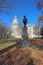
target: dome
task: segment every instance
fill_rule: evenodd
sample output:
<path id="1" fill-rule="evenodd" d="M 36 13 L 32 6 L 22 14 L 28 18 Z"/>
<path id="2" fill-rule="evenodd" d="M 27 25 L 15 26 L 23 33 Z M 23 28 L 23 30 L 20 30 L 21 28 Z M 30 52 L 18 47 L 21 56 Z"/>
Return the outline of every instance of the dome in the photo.
<path id="1" fill-rule="evenodd" d="M 16 16 L 15 17 L 12 24 L 14 25 L 18 24 L 18 20 Z"/>

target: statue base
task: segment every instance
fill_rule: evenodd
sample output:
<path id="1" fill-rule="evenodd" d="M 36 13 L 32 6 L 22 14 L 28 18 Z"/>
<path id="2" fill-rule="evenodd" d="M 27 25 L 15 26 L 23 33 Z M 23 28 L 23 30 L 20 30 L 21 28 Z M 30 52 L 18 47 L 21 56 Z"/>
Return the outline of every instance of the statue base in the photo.
<path id="1" fill-rule="evenodd" d="M 23 27 L 22 30 L 22 37 L 21 46 L 24 47 L 29 47 L 30 45 L 29 39 L 28 38 L 27 27 Z"/>

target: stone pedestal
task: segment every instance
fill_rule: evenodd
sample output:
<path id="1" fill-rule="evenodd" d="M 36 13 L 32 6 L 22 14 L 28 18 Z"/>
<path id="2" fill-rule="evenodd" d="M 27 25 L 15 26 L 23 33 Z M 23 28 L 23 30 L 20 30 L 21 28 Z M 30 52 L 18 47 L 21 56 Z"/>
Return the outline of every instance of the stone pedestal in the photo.
<path id="1" fill-rule="evenodd" d="M 30 43 L 28 38 L 27 27 L 23 27 L 22 30 L 22 42 L 21 40 L 22 47 L 29 47 Z"/>
<path id="2" fill-rule="evenodd" d="M 22 30 L 22 40 L 27 40 L 28 39 L 27 28 L 28 27 L 23 27 Z"/>

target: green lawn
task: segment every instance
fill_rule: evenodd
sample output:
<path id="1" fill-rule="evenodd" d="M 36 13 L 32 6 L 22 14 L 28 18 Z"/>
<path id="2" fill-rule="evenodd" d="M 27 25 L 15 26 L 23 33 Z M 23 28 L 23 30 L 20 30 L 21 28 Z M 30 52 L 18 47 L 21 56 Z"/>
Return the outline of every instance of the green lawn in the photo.
<path id="1" fill-rule="evenodd" d="M 1 50 L 14 44 L 16 44 L 16 42 L 9 42 L 7 43 L 8 42 L 0 44 L 0 50 Z"/>
<path id="2" fill-rule="evenodd" d="M 29 47 L 30 50 L 40 50 L 38 46 L 37 48 L 35 47 Z"/>
<path id="3" fill-rule="evenodd" d="M 0 50 L 1 50 L 12 45 L 17 43 L 17 41 L 21 40 L 17 38 L 11 38 L 4 40 L 5 39 L 0 39 Z M 15 42 L 15 40 L 16 40 L 16 41 Z"/>
<path id="4" fill-rule="evenodd" d="M 12 39 L 7 39 L 7 43 L 6 40 L 0 40 L 0 50 L 4 49 L 5 48 L 17 43 L 15 40 L 17 40 L 17 41 L 21 39 L 14 39 L 13 37 Z M 42 49 L 43 50 L 43 48 L 35 47 L 35 46 L 30 47 L 32 46 L 28 47 L 30 50 L 41 50 Z M 35 40 L 35 39 L 30 39 L 30 40 Z M 10 41 L 8 42 L 8 41 Z M 13 40 L 14 40 L 14 41 Z"/>

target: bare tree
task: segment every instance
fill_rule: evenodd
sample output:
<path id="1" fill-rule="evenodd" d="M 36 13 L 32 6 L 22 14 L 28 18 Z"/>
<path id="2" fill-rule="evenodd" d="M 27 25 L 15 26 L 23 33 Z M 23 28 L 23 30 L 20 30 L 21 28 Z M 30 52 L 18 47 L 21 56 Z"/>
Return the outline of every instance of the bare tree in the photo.
<path id="1" fill-rule="evenodd" d="M 7 26 L 3 23 L 0 23 L 0 39 L 4 39 L 7 38 L 7 33 L 9 30 Z"/>
<path id="2" fill-rule="evenodd" d="M 40 31 L 40 33 L 42 36 L 43 39 L 43 26 Z"/>
<path id="3" fill-rule="evenodd" d="M 43 38 L 43 25 L 40 26 L 40 23 L 42 23 L 43 24 L 43 9 L 42 9 L 43 8 L 43 0 L 38 0 L 38 4 L 37 4 L 37 7 L 38 9 L 41 10 L 42 13 L 41 16 L 38 18 L 38 25 L 40 29 L 40 34 L 42 35 L 42 38 Z M 42 10 L 41 10 L 42 9 Z M 42 27 L 41 27 L 42 26 Z"/>
<path id="4" fill-rule="evenodd" d="M 38 25 L 35 25 L 33 29 L 34 29 L 34 34 L 37 35 L 38 35 L 39 31 L 39 29 Z"/>
<path id="5" fill-rule="evenodd" d="M 38 1 L 37 6 L 37 8 L 41 10 L 43 7 L 43 0 L 39 0 L 41 1 Z"/>
<path id="6" fill-rule="evenodd" d="M 15 9 L 16 5 L 16 1 L 14 0 L 0 0 L 0 12 L 3 12 L 8 13 L 13 9 Z"/>

